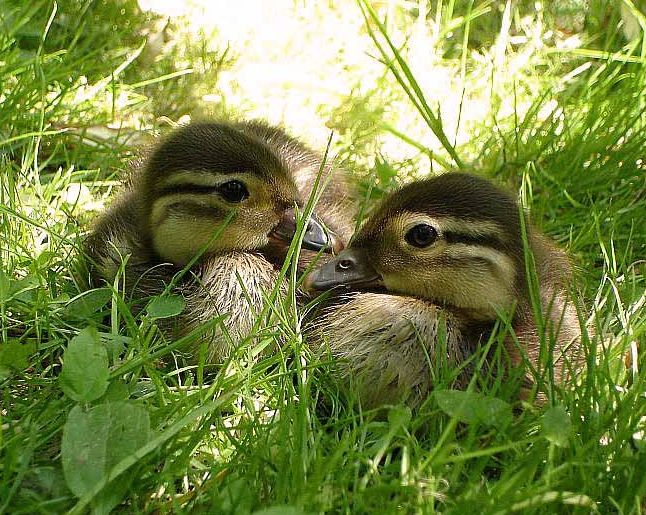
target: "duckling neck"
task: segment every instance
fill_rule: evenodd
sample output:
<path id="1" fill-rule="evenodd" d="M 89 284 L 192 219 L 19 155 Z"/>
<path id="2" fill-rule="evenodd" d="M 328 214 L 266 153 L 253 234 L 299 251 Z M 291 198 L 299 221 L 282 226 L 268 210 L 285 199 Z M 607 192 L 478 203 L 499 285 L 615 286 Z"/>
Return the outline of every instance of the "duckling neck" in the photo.
<path id="1" fill-rule="evenodd" d="M 226 317 L 211 336 L 211 342 L 209 346 L 209 359 L 219 361 L 227 357 L 238 344 L 251 334 L 255 323 L 265 304 L 265 299 L 275 287 L 280 288 L 281 292 L 287 291 L 285 284 L 278 285 L 278 273 L 271 264 L 259 254 L 248 252 L 233 252 L 205 258 L 193 274 L 195 282 L 185 288 L 184 294 L 187 305 L 184 313 L 188 313 L 185 326 L 190 330 L 219 316 Z"/>

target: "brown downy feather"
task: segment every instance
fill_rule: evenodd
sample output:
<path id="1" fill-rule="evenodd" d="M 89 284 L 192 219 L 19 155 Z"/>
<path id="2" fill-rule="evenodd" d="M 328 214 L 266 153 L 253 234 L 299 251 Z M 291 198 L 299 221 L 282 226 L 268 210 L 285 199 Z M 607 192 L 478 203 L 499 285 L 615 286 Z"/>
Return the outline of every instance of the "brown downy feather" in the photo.
<path id="1" fill-rule="evenodd" d="M 544 236 L 534 230 L 531 235 L 530 245 L 534 261 L 540 296 L 539 297 L 544 338 L 541 337 L 531 306 L 521 307 L 515 317 L 514 331 L 520 345 L 508 338 L 506 348 L 513 365 L 521 365 L 525 357 L 540 374 L 544 373 L 545 362 L 550 355 L 554 373 L 555 382 L 561 384 L 572 379 L 585 359 L 581 345 L 581 330 L 577 314 L 577 308 L 572 296 L 576 297 L 577 291 L 572 291 L 573 276 L 571 264 L 567 255 Z M 533 378 L 528 374 L 526 390 L 533 388 Z M 541 341 L 546 342 L 541 350 Z M 523 396 L 529 392 L 524 391 Z M 540 394 L 541 400 L 545 398 Z"/>
<path id="2" fill-rule="evenodd" d="M 347 385 L 351 383 L 364 408 L 376 408 L 383 405 L 404 402 L 415 409 L 425 400 L 432 389 L 436 376 L 442 373 L 443 368 L 454 367 L 462 362 L 473 352 L 472 343 L 462 334 L 461 321 L 448 311 L 421 299 L 380 293 L 352 292 L 337 298 L 334 304 L 323 310 L 307 329 L 309 336 L 308 341 L 313 342 L 319 351 L 328 352 L 338 361 L 336 370 Z M 456 378 L 456 385 L 466 386 L 469 378 L 463 373 Z"/>

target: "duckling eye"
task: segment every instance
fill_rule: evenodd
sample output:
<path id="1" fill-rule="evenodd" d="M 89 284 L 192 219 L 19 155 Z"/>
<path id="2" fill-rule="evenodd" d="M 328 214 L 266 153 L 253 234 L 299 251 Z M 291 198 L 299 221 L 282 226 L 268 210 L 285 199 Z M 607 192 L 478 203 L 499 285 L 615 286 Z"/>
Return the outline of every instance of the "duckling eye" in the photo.
<path id="1" fill-rule="evenodd" d="M 421 248 L 426 247 L 435 241 L 438 235 L 437 230 L 433 227 L 427 224 L 418 224 L 410 229 L 406 234 L 405 237 L 406 242 L 415 247 Z"/>
<path id="2" fill-rule="evenodd" d="M 241 202 L 250 196 L 245 184 L 238 180 L 231 180 L 221 184 L 217 188 L 218 193 L 228 202 L 237 203 Z"/>

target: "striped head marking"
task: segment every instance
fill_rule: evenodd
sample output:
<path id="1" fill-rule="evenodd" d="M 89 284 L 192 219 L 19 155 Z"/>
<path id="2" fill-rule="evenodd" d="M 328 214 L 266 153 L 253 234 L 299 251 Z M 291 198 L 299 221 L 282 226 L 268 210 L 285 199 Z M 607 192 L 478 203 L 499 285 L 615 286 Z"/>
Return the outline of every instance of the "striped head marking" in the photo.
<path id="1" fill-rule="evenodd" d="M 141 194 L 141 210 L 146 231 L 150 236 L 150 243 L 160 258 L 182 266 L 202 250 L 207 254 L 219 254 L 235 250 L 244 251 L 259 249 L 267 245 L 272 232 L 290 212 L 293 219 L 293 207 L 299 203 L 298 191 L 281 156 L 272 151 L 261 139 L 232 125 L 221 123 L 193 123 L 176 131 L 163 141 L 152 154 L 137 186 Z M 282 231 L 282 236 L 291 238 L 293 231 Z M 227 226 L 223 225 L 233 211 L 233 217 Z"/>
<path id="2" fill-rule="evenodd" d="M 484 179 L 466 173 L 448 173 L 434 178 L 409 184 L 385 199 L 353 238 L 348 248 L 314 274 L 310 282 L 317 289 L 343 284 L 371 285 L 378 283 L 390 291 L 425 298 L 441 304 L 470 310 L 485 318 L 495 318 L 497 309 L 509 309 L 517 299 L 524 286 L 523 252 L 518 207 L 513 198 Z"/>

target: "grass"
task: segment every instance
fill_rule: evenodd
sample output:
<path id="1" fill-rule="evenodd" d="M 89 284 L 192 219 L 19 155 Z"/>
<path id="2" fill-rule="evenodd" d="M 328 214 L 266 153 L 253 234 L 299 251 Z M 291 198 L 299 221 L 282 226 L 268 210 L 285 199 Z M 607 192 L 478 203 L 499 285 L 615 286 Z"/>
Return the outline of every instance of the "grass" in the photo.
<path id="1" fill-rule="evenodd" d="M 0 513 L 44 513 L 100 511 L 256 513 L 509 513 L 644 513 L 646 489 L 646 378 L 644 374 L 646 215 L 644 82 L 646 77 L 642 40 L 625 41 L 620 6 L 600 1 L 570 2 L 536 11 L 533 4 L 478 1 L 357 3 L 338 7 L 295 7 L 305 19 L 303 32 L 292 36 L 305 54 L 311 46 L 321 52 L 317 79 L 333 75 L 344 82 L 330 93 L 297 85 L 264 94 L 232 79 L 247 58 L 283 64 L 286 55 L 278 42 L 259 57 L 227 45 L 206 27 L 196 36 L 180 20 L 171 25 L 137 10 L 135 2 L 14 2 L 0 1 L 0 183 L 0 312 L 2 339 L 0 350 Z M 118 287 L 84 293 L 75 270 L 80 242 L 92 216 L 107 200 L 142 137 L 188 114 L 197 117 L 235 113 L 274 116 L 277 98 L 290 98 L 282 120 L 298 135 L 323 149 L 329 133 L 299 124 L 298 112 L 313 113 L 310 123 L 335 129 L 334 152 L 354 171 L 367 207 L 398 183 L 461 162 L 517 189 L 536 223 L 573 256 L 592 328 L 586 343 L 588 366 L 580 385 L 562 390 L 555 386 L 547 407 L 517 401 L 511 384 L 477 374 L 480 392 L 434 394 L 418 413 L 396 405 L 382 418 L 353 409 L 352 395 L 329 378 L 331 364 L 311 359 L 294 304 L 273 302 L 256 336 L 216 373 L 183 366 L 174 349 L 199 340 L 199 331 L 178 342 L 166 342 L 155 326 L 159 317 L 171 316 L 178 306 L 164 302 L 154 311 L 133 316 Z M 346 32 L 322 46 L 316 32 L 343 18 Z M 503 420 L 473 415 L 484 404 L 513 415 Z M 280 342 L 278 353 L 262 358 L 262 349 Z M 71 366 L 61 375 L 64 349 Z M 349 48 L 343 57 L 334 44 Z"/>

